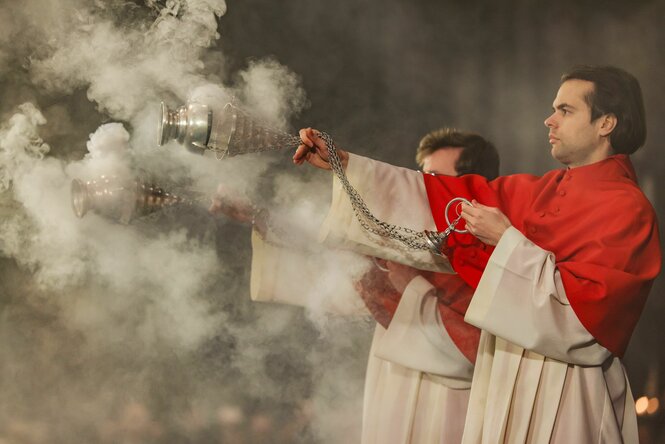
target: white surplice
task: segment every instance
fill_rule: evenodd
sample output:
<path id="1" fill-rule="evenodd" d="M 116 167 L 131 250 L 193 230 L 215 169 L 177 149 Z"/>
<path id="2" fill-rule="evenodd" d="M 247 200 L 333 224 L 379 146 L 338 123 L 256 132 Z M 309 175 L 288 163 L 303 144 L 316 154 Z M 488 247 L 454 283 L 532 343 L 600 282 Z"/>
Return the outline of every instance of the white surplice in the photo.
<path id="1" fill-rule="evenodd" d="M 494 250 L 464 319 L 482 330 L 463 438 L 463 443 L 637 443 L 637 424 L 632 394 L 621 361 L 599 344 L 585 329 L 570 306 L 556 268 L 554 255 L 535 245 L 516 229 L 509 228 Z M 434 228 L 423 180 L 420 173 L 351 154 L 346 174 L 376 217 L 383 221 L 417 230 Z M 450 270 L 444 260 L 427 252 L 414 253 L 395 243 L 366 232 L 357 221 L 339 181 L 335 178 L 333 184 L 333 200 L 330 212 L 322 228 L 322 238 L 342 247 L 420 267 L 426 264 L 439 271 Z"/>
<path id="2" fill-rule="evenodd" d="M 388 329 L 377 325 L 373 338 L 366 375 L 363 411 L 362 444 L 457 443 L 461 441 L 469 395 L 473 366 L 457 348 L 447 333 L 441 321 L 433 288 L 425 278 L 417 277 L 409 284 L 404 293 Z M 292 250 L 273 242 L 267 242 L 256 232 L 252 233 L 252 249 L 251 296 L 253 300 L 287 303 L 311 308 L 324 303 L 327 312 L 346 315 L 368 314 L 359 295 L 355 293 L 346 280 L 332 282 L 324 272 L 331 267 L 346 267 L 348 262 L 336 257 L 340 252 L 333 251 L 315 254 Z M 311 277 L 302 280 L 303 274 Z"/>

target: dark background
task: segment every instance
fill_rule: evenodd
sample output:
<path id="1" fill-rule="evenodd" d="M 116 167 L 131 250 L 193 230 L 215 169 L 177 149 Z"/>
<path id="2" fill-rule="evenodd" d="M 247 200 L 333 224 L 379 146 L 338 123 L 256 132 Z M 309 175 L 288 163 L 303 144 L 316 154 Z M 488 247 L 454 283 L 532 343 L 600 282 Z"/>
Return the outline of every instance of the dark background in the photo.
<path id="1" fill-rule="evenodd" d="M 406 167 L 415 167 L 414 152 L 421 135 L 437 127 L 450 126 L 477 131 L 495 142 L 501 154 L 501 174 L 524 172 L 539 174 L 559 166 L 550 156 L 543 120 L 549 115 L 561 74 L 575 64 L 612 64 L 632 72 L 641 81 L 648 120 L 648 143 L 632 157 L 642 186 L 657 211 L 660 221 L 665 220 L 665 157 L 662 153 L 662 141 L 665 136 L 665 83 L 662 76 L 665 65 L 665 1 L 607 2 L 574 1 L 542 2 L 518 1 L 483 2 L 475 1 L 441 1 L 355 0 L 328 2 L 297 1 L 277 2 L 246 0 L 229 4 L 227 15 L 220 20 L 221 48 L 227 55 L 229 73 L 245 65 L 247 58 L 273 56 L 300 75 L 311 104 L 293 126 L 312 126 L 332 133 L 340 145 L 355 152 Z M 661 276 L 655 284 L 624 361 L 636 399 L 643 395 L 659 396 L 663 405 L 665 369 L 662 324 L 665 315 L 664 280 Z M 640 417 L 642 424 L 663 423 L 661 414 L 651 417 Z"/>
<path id="2" fill-rule="evenodd" d="M 299 75 L 310 104 L 291 122 L 293 129 L 309 125 L 331 133 L 339 145 L 354 152 L 407 167 L 415 167 L 414 152 L 421 136 L 444 125 L 479 132 L 495 143 L 501 155 L 501 174 L 528 172 L 538 174 L 560 166 L 551 158 L 544 119 L 550 114 L 561 74 L 575 64 L 613 64 L 632 72 L 642 83 L 648 119 L 647 145 L 632 157 L 642 186 L 663 221 L 665 217 L 665 157 L 660 153 L 665 111 L 665 1 L 533 1 L 337 0 L 229 0 L 227 13 L 218 20 L 220 38 L 203 58 L 205 73 L 230 85 L 252 60 L 273 58 Z M 360 416 L 362 381 L 372 325 L 364 322 L 331 323 L 323 333 L 300 309 L 250 303 L 248 296 L 248 230 L 227 221 L 209 222 L 204 210 L 195 215 L 169 214 L 154 222 L 169 228 L 201 224 L 200 232 L 216 231 L 219 256 L 229 265 L 208 292 L 216 310 L 228 317 L 217 333 L 192 351 L 172 350 L 166 342 L 153 349 L 139 343 L 112 342 L 105 350 L 85 351 L 86 332 L 74 330 L 59 313 L 63 306 L 34 285 L 32 270 L 19 266 L 12 258 L 0 257 L 0 383 L 5 399 L 0 402 L 0 442 L 7 436 L 22 436 L 22 442 L 102 441 L 77 400 L 93 399 L 101 384 L 114 395 L 89 406 L 119 424 L 138 424 L 123 437 L 141 436 L 138 442 L 266 442 L 266 432 L 276 442 L 292 442 L 293 429 L 301 442 L 345 442 L 342 428 L 360 423 L 334 416 L 341 411 Z M 81 86 L 65 93 L 44 91 L 31 84 L 28 59 L 17 42 L 16 57 L 5 59 L 11 68 L 0 70 L 0 112 L 3 122 L 23 101 L 35 102 L 51 122 L 39 133 L 51 147 L 50 156 L 69 161 L 82 159 L 89 134 L 111 118 L 98 111 Z M 657 397 L 665 404 L 665 348 L 662 344 L 664 278 L 657 280 L 624 360 L 635 397 Z M 219 431 L 213 406 L 228 405 L 232 401 L 245 412 L 249 431 L 234 441 Z M 120 23 L 131 24 L 153 19 L 145 1 L 114 1 Z M 640 416 L 642 443 L 665 442 L 663 407 L 654 414 Z M 270 172 L 309 181 L 317 173 L 292 167 L 289 153 L 277 153 Z M 331 411 L 318 410 L 328 425 L 308 426 L 311 398 Z M 255 368 L 239 369 L 233 362 L 246 354 L 257 355 Z M 205 420 L 174 422 L 195 410 L 198 401 L 206 415 Z M 21 210 L 2 195 L 2 215 Z M 79 294 L 55 296 L 61 299 L 86 298 L 87 287 Z M 8 359 L 17 359 L 16 374 L 10 374 Z M 271 418 L 275 430 L 260 425 Z M 89 291 L 101 291 L 92 280 Z M 186 427 L 199 423 L 196 434 Z M 281 327 L 261 325 L 272 320 Z"/>

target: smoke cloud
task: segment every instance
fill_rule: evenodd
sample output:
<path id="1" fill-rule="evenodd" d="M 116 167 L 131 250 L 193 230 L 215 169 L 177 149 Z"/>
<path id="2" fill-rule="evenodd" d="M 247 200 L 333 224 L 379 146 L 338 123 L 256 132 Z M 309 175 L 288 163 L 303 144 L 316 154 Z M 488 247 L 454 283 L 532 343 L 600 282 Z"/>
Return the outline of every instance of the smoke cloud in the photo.
<path id="1" fill-rule="evenodd" d="M 347 319 L 330 315 L 326 300 L 353 292 L 352 280 L 367 266 L 363 259 L 343 257 L 350 267 L 333 269 L 330 279 L 343 285 L 331 291 L 331 280 L 317 283 L 305 297 L 307 309 L 249 302 L 249 230 L 227 219 L 211 217 L 205 210 L 218 182 L 270 209 L 301 237 L 325 209 L 320 200 L 304 201 L 289 211 L 277 211 L 296 199 L 303 182 L 325 194 L 327 175 L 274 175 L 272 165 L 285 160 L 277 155 L 246 155 L 220 162 L 210 157 L 193 155 L 174 142 L 158 149 L 156 130 L 161 100 L 173 107 L 191 100 L 217 107 L 232 99 L 261 121 L 283 130 L 308 103 L 298 76 L 274 58 L 256 59 L 234 72 L 225 69 L 225 55 L 216 50 L 226 3 L 220 0 L 121 1 L 33 0 L 0 5 L 0 83 L 5 91 L 0 110 L 0 371 L 0 442 L 208 442 L 212 439 L 236 442 L 292 442 L 296 439 L 335 442 L 327 417 L 344 418 L 355 437 L 359 423 L 361 377 L 367 350 L 363 338 L 371 325 L 362 314 Z M 187 202 L 136 218 L 129 224 L 91 212 L 78 220 L 71 208 L 71 180 L 99 180 L 102 176 L 127 180 L 140 179 L 189 198 Z M 350 357 L 343 367 L 331 362 L 330 351 Z M 335 253 L 326 258 L 331 268 L 339 257 Z M 302 282 L 293 281 L 293 292 L 302 288 Z M 356 410 L 348 410 L 348 401 L 356 402 Z M 339 336 L 340 324 L 348 333 Z"/>
<path id="2" fill-rule="evenodd" d="M 0 2 L 0 392 L 0 442 L 290 442 L 358 442 L 362 404 L 362 382 L 373 324 L 362 315 L 340 316 L 329 313 L 340 306 L 354 308 L 353 280 L 366 266 L 364 259 L 319 249 L 311 240 L 329 192 L 329 174 L 291 167 L 289 152 L 264 153 L 224 159 L 194 155 L 173 142 L 156 147 L 160 100 L 173 109 L 191 99 L 216 109 L 232 99 L 255 117 L 276 128 L 312 126 L 332 134 L 340 147 L 411 168 L 419 138 L 435 128 L 450 126 L 480 132 L 495 143 L 502 157 L 502 173 L 540 173 L 559 166 L 550 156 L 544 119 L 549 114 L 561 73 L 578 63 L 619 65 L 638 76 L 644 92 L 649 132 L 648 144 L 632 157 L 642 185 L 663 220 L 665 157 L 659 154 L 665 99 L 662 77 L 665 2 L 607 2 L 601 10 L 589 2 L 485 2 L 425 1 L 406 4 L 399 0 L 322 2 L 228 1 L 212 0 L 27 0 Z M 219 183 L 273 213 L 274 229 L 305 253 L 291 263 L 293 275 L 283 290 L 302 296 L 306 307 L 253 302 L 249 298 L 249 228 L 223 217 L 212 218 L 205 209 Z M 77 220 L 70 206 L 71 179 L 92 180 L 111 173 L 147 181 L 191 200 L 191 204 L 171 207 L 136 218 L 127 225 L 91 212 Z M 624 362 L 636 397 L 644 393 L 650 368 L 665 369 L 659 328 L 664 311 L 662 278 L 655 285 Z M 297 272 L 313 263 L 326 271 L 326 278 Z M 641 425 L 661 423 L 662 416 L 649 416 Z"/>

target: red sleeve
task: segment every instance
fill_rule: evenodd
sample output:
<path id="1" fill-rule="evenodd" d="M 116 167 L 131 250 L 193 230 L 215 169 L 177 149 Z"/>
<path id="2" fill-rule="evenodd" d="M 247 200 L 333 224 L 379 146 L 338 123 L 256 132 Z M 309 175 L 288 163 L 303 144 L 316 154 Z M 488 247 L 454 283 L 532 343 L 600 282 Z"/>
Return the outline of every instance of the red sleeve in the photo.
<path id="1" fill-rule="evenodd" d="M 612 202 L 612 217 L 602 213 L 592 216 L 592 224 L 603 228 L 599 230 L 589 230 L 586 241 L 580 245 L 578 253 L 574 257 L 557 263 L 567 297 L 575 313 L 587 330 L 596 338 L 598 342 L 617 356 L 622 357 L 644 306 L 653 281 L 660 271 L 661 265 L 660 243 L 655 214 L 644 198 L 646 207 L 641 211 L 634 198 L 621 205 L 620 200 Z"/>
<path id="2" fill-rule="evenodd" d="M 392 285 L 387 277 L 387 273 L 381 270 L 374 265 L 368 272 L 364 274 L 360 280 L 356 282 L 356 288 L 367 308 L 377 322 L 387 329 L 395 313 L 400 300 L 401 296 Z"/>
<path id="3" fill-rule="evenodd" d="M 423 174 L 424 181 L 433 217 L 439 231 L 444 231 L 447 227 L 444 213 L 447 205 L 453 198 L 461 197 L 470 201 L 476 199 L 479 203 L 492 207 L 498 207 L 511 221 L 518 228 L 520 223 L 511 219 L 511 215 L 521 213 L 529 202 L 531 194 L 531 187 L 525 186 L 536 181 L 539 177 L 527 175 L 504 176 L 491 181 L 479 175 L 468 175 L 457 177 Z M 446 247 L 443 252 L 449 259 L 453 268 L 471 288 L 476 288 L 494 247 L 486 245 L 473 236 L 467 233 L 454 233 L 448 238 Z M 457 215 L 452 205 L 447 218 L 452 221 Z M 456 228 L 464 229 L 464 223 L 462 219 Z"/>
<path id="4" fill-rule="evenodd" d="M 464 321 L 464 317 L 474 292 L 457 274 L 428 273 L 424 276 L 437 288 L 438 310 L 447 333 L 460 351 L 470 362 L 475 364 L 480 335 L 480 330 Z"/>
<path id="5" fill-rule="evenodd" d="M 434 285 L 437 290 L 437 307 L 446 331 L 453 342 L 460 351 L 470 362 L 475 363 L 480 334 L 480 330 L 464 322 L 464 316 L 473 295 L 473 289 L 467 285 L 458 275 L 426 272 L 422 272 L 423 276 Z M 387 329 L 394 316 L 401 296 L 391 285 L 385 272 L 374 267 L 363 276 L 356 286 L 367 308 L 378 323 Z"/>

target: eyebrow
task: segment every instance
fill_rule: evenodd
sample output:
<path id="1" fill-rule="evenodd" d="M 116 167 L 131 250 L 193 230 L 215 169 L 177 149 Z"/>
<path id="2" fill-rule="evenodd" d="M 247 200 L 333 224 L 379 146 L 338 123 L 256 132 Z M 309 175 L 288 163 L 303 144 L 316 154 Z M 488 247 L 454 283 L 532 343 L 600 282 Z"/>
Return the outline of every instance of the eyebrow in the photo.
<path id="1" fill-rule="evenodd" d="M 577 109 L 575 107 L 569 104 L 565 103 L 562 103 L 555 107 L 553 105 L 552 109 L 555 110 L 561 110 L 565 108 L 571 109 L 573 110 Z"/>

